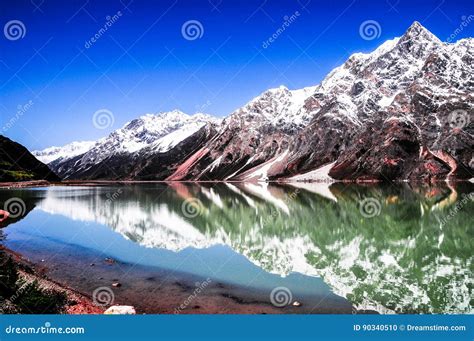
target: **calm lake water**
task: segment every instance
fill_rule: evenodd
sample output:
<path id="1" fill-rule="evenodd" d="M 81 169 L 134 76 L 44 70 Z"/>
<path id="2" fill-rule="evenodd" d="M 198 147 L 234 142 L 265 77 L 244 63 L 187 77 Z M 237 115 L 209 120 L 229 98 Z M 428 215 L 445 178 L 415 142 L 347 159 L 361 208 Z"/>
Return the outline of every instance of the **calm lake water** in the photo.
<path id="1" fill-rule="evenodd" d="M 48 276 L 89 295 L 98 287 L 111 285 L 111 281 L 120 281 L 124 286 L 113 289 L 119 303 L 136 305 L 143 312 L 169 312 L 206 280 L 209 284 L 191 307 L 191 313 L 210 303 L 206 312 L 244 312 L 247 305 L 252 312 L 325 313 L 377 312 L 382 313 L 473 313 L 472 253 L 474 236 L 472 183 L 464 183 L 456 186 L 414 187 L 407 185 L 364 186 L 335 183 L 331 185 L 298 183 L 291 185 L 243 184 L 200 184 L 174 183 L 79 187 L 65 186 L 8 190 L 0 190 L 0 201 L 4 208 L 10 198 L 19 198 L 24 205 L 20 215 L 2 222 L 5 246 L 24 255 L 34 263 L 46 267 Z M 232 301 L 231 305 L 222 304 L 216 297 Z M 171 285 L 179 285 L 179 291 L 167 290 Z"/>

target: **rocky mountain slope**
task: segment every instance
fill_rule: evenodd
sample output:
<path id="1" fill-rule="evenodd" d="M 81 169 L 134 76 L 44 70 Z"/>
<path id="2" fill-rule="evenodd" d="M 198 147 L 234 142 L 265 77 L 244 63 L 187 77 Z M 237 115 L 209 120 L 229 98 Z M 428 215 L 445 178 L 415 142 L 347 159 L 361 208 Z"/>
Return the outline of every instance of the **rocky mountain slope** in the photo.
<path id="1" fill-rule="evenodd" d="M 156 115 L 148 114 L 133 120 L 104 138 L 92 143 L 88 142 L 82 144 L 71 152 L 71 143 L 55 153 L 58 157 L 49 162 L 50 167 L 56 171 L 63 179 L 145 179 L 149 180 L 160 179 L 170 175 L 179 164 L 206 142 L 215 134 L 219 120 L 204 114 L 198 114 L 191 116 L 177 110 Z M 53 158 L 47 153 L 49 149 L 33 152 L 40 159 Z M 84 145 L 86 150 L 81 150 Z"/>
<path id="2" fill-rule="evenodd" d="M 0 136 L 0 180 L 5 182 L 14 181 L 44 180 L 53 181 L 57 181 L 60 179 L 46 165 L 36 159 L 25 147 L 1 135 Z"/>
<path id="3" fill-rule="evenodd" d="M 78 153 L 83 144 L 65 147 L 68 151 L 48 150 L 34 153 L 41 159 L 47 161 L 51 168 L 65 179 L 135 179 L 264 181 L 271 180 L 397 180 L 404 179 L 428 181 L 449 179 L 470 179 L 474 173 L 473 140 L 474 41 L 471 37 L 452 44 L 442 42 L 419 23 L 415 21 L 402 36 L 385 42 L 371 53 L 355 53 L 342 65 L 334 69 L 319 85 L 298 90 L 290 90 L 284 87 L 268 90 L 231 114 L 218 126 L 216 121 L 205 115 L 188 116 L 178 111 L 157 116 L 153 115 L 143 116 L 95 143 L 87 152 Z"/>
<path id="4" fill-rule="evenodd" d="M 467 178 L 472 177 L 473 125 L 472 121 L 474 84 L 472 80 L 474 51 L 473 39 L 463 39 L 454 44 L 443 43 L 416 21 L 403 36 L 386 42 L 370 54 L 357 53 L 351 56 L 346 63 L 334 70 L 316 87 L 293 91 L 282 88 L 268 91 L 231 115 L 224 122 L 221 132 L 177 170 L 169 179 L 265 180 L 297 177 L 311 179 L 319 168 L 334 162 L 328 173 L 333 179 L 369 180 L 422 179 Z M 274 124 L 281 115 L 298 119 L 298 123 L 290 127 L 286 124 Z"/>

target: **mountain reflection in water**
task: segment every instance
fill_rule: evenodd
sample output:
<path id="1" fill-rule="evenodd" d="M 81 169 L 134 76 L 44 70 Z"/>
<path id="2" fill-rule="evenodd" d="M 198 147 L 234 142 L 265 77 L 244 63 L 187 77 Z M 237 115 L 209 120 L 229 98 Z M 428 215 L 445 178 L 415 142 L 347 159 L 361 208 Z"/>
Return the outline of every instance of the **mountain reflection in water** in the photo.
<path id="1" fill-rule="evenodd" d="M 474 230 L 471 217 L 473 207 L 472 184 L 464 183 L 455 188 L 445 184 L 429 187 L 412 188 L 407 185 L 364 186 L 337 183 L 331 185 L 299 183 L 288 185 L 237 183 L 207 183 L 203 184 L 172 183 L 168 184 L 142 184 L 122 186 L 70 187 L 56 187 L 0 191 L 1 202 L 10 197 L 18 197 L 25 201 L 27 211 L 37 210 L 79 221 L 103 224 L 143 247 L 178 251 L 189 247 L 204 248 L 219 244 L 225 244 L 265 271 L 283 276 L 294 272 L 322 278 L 336 294 L 346 298 L 358 309 L 371 309 L 383 313 L 473 313 L 472 286 L 472 257 Z M 362 205 L 368 201 L 373 205 L 366 213 Z"/>

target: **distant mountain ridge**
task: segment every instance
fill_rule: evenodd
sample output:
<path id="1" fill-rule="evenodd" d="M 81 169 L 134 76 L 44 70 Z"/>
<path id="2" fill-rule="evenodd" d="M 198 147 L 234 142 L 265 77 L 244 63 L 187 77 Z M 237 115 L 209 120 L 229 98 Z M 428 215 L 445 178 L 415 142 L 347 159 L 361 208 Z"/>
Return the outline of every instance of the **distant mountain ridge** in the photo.
<path id="1" fill-rule="evenodd" d="M 266 91 L 232 113 L 222 121 L 203 114 L 190 116 L 178 111 L 140 117 L 95 143 L 91 148 L 82 154 L 56 152 L 62 157 L 48 162 L 49 166 L 64 179 L 191 180 L 228 180 L 243 181 L 296 180 L 419 180 L 470 179 L 473 173 L 474 94 L 474 43 L 472 38 L 464 39 L 452 44 L 442 42 L 418 22 L 414 22 L 401 37 L 386 41 L 371 53 L 355 53 L 342 65 L 336 68 L 318 85 L 297 90 L 290 90 L 283 86 Z M 46 161 L 45 151 L 36 151 L 37 157 Z"/>
<path id="2" fill-rule="evenodd" d="M 33 154 L 41 160 L 49 161 L 48 165 L 64 179 L 123 179 L 140 177 L 142 173 L 148 179 L 159 179 L 160 175 L 154 176 L 152 171 L 148 170 L 149 165 L 154 164 L 154 158 L 160 159 L 160 165 L 155 169 L 155 173 L 166 172 L 169 163 L 184 161 L 178 157 L 184 158 L 194 151 L 202 137 L 207 137 L 214 132 L 220 120 L 209 115 L 203 114 L 188 115 L 178 110 L 156 114 L 146 114 L 125 124 L 122 128 L 115 130 L 107 136 L 96 141 L 74 142 L 61 148 L 48 148 L 42 151 L 34 151 Z"/>

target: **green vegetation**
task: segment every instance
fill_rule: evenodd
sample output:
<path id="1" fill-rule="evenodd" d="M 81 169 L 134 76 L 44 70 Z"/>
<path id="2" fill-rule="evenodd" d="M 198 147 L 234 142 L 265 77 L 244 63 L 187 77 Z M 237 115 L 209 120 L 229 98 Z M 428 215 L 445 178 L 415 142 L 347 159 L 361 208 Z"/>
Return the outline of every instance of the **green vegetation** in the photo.
<path id="1" fill-rule="evenodd" d="M 60 292 L 50 289 L 45 289 L 41 288 L 37 281 L 29 282 L 23 280 L 19 274 L 17 266 L 10 256 L 0 249 L 0 313 L 7 314 L 55 314 L 62 313 L 67 302 L 67 297 L 64 292 Z"/>
<path id="2" fill-rule="evenodd" d="M 8 170 L 0 169 L 0 178 L 4 180 L 5 181 L 24 181 L 33 180 L 36 176 L 31 172 L 20 170 L 12 171 Z"/>

